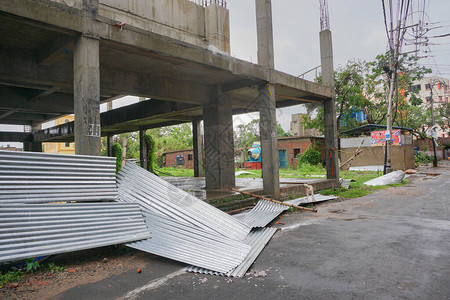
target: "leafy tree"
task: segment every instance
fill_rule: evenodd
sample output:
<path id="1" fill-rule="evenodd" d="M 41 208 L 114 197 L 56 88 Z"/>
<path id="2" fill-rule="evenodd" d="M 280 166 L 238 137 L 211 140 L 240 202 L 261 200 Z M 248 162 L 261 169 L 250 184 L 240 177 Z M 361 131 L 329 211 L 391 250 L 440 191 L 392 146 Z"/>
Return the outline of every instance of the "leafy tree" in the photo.
<path id="1" fill-rule="evenodd" d="M 250 147 L 253 143 L 254 142 L 259 141 L 259 119 L 255 119 L 250 122 L 251 123 L 246 124 L 242 124 L 238 125 L 234 131 L 234 145 L 239 148 Z"/>
<path id="2" fill-rule="evenodd" d="M 291 136 L 293 135 L 289 132 L 285 132 L 284 130 L 278 122 L 277 123 L 277 136 L 280 137 L 286 137 Z"/>
<path id="3" fill-rule="evenodd" d="M 301 168 L 301 165 L 306 164 L 313 165 L 317 165 L 321 163 L 321 154 L 320 143 L 318 142 L 315 144 L 311 144 L 303 154 L 296 155 L 299 159 L 298 168 Z"/>
<path id="4" fill-rule="evenodd" d="M 437 114 L 436 123 L 440 125 L 443 131 L 448 132 L 446 133 L 450 134 L 450 126 L 449 128 L 450 120 L 450 104 L 449 102 L 445 102 L 440 105 L 436 110 Z"/>
<path id="5" fill-rule="evenodd" d="M 122 146 L 118 143 L 114 143 L 112 147 L 112 154 L 115 158 L 116 156 L 116 172 L 117 174 L 120 170 L 122 165 Z"/>
<path id="6" fill-rule="evenodd" d="M 367 123 L 374 124 L 386 124 L 387 106 L 389 91 L 389 54 L 378 55 L 375 60 L 371 62 L 359 61 L 349 61 L 346 66 L 339 68 L 335 73 L 335 96 L 337 115 L 337 121 L 338 131 L 341 131 L 362 125 L 365 122 L 359 123 L 352 117 L 352 112 L 363 111 L 367 117 Z M 399 73 L 396 78 L 397 86 L 393 98 L 393 124 L 399 126 L 405 126 L 408 121 L 414 121 L 407 117 L 412 104 L 417 105 L 421 102 L 416 93 L 418 92 L 411 89 L 412 82 L 421 78 L 432 70 L 417 66 L 417 59 L 411 56 L 404 55 L 399 58 Z M 323 132 L 324 126 L 323 121 L 324 117 L 323 106 L 318 111 L 316 119 L 307 118 L 303 123 L 309 128 L 316 128 Z M 408 103 L 407 99 L 411 99 L 413 104 Z"/>

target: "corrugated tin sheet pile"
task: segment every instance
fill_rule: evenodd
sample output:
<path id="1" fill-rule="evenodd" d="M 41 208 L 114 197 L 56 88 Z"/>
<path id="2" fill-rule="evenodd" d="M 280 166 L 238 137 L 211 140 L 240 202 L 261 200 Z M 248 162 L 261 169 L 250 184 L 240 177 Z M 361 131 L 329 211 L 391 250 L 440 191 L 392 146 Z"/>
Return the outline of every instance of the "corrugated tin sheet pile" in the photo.
<path id="1" fill-rule="evenodd" d="M 151 234 L 145 222 L 139 204 L 108 202 L 92 202 L 97 201 L 115 201 L 118 195 L 115 179 L 115 159 L 105 157 L 64 155 L 24 152 L 0 151 L 0 263 L 8 263 L 32 257 L 49 255 L 124 243 L 150 238 Z M 82 203 L 69 203 L 74 201 Z"/>
<path id="2" fill-rule="evenodd" d="M 276 232 L 276 228 L 266 228 L 267 224 L 289 207 L 262 200 L 250 211 L 234 216 L 229 215 L 132 163 L 127 163 L 116 176 L 114 158 L 86 156 L 63 155 L 23 152 L 0 151 L 0 264 L 36 256 L 41 256 L 123 243 L 130 247 L 189 264 L 188 271 L 209 274 L 239 277 L 244 275 Z M 308 200 L 301 198 L 290 201 L 297 205 Z M 324 201 L 323 196 L 316 194 L 316 201 Z"/>

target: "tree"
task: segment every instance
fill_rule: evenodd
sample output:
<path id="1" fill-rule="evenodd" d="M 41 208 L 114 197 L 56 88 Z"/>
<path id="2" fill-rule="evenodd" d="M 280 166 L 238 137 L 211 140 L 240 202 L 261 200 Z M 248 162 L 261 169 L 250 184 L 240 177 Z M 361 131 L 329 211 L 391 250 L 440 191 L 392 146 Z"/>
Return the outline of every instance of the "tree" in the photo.
<path id="1" fill-rule="evenodd" d="M 237 125 L 234 131 L 234 143 L 235 147 L 240 148 L 250 147 L 254 142 L 259 141 L 259 119 L 255 119 L 250 122 L 251 123 L 245 124 L 241 124 Z"/>
<path id="2" fill-rule="evenodd" d="M 440 126 L 442 130 L 448 134 L 450 134 L 450 126 L 449 128 L 450 122 L 450 104 L 449 102 L 445 102 L 441 104 L 440 105 L 435 112 L 437 112 L 437 116 L 435 119 L 436 123 Z"/>
<path id="3" fill-rule="evenodd" d="M 280 137 L 286 137 L 291 136 L 293 135 L 289 132 L 285 132 L 284 130 L 278 122 L 277 123 L 277 136 Z"/>
<path id="4" fill-rule="evenodd" d="M 342 131 L 363 125 L 363 123 L 376 124 L 386 124 L 387 107 L 387 102 L 389 87 L 389 54 L 378 55 L 374 61 L 369 62 L 352 60 L 348 62 L 346 66 L 339 68 L 335 73 L 335 96 L 337 115 L 337 123 L 338 131 Z M 417 91 L 411 89 L 413 81 L 418 80 L 432 70 L 418 66 L 416 57 L 404 55 L 399 58 L 399 67 L 400 73 L 396 76 L 397 87 L 394 94 L 393 113 L 393 121 L 396 126 L 404 126 L 408 123 L 415 124 L 421 120 L 409 118 L 408 112 L 415 110 L 409 107 L 413 104 L 417 105 L 421 103 L 420 99 L 416 96 Z M 323 112 L 323 107 L 319 107 L 316 119 L 307 118 L 303 123 L 307 128 L 316 128 L 324 133 Z M 353 116 L 354 112 L 363 111 L 367 118 L 365 122 L 357 122 Z M 406 99 L 412 99 L 411 103 Z"/>

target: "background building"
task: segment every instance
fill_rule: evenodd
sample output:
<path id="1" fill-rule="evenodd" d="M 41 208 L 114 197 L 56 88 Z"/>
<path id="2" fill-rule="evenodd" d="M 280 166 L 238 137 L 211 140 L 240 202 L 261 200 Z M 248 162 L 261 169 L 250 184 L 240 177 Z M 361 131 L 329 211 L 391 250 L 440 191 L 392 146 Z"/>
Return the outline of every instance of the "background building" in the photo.
<path id="1" fill-rule="evenodd" d="M 44 152 L 47 153 L 68 154 L 75 154 L 75 144 L 73 141 L 72 143 L 68 142 L 61 142 L 57 143 L 43 143 Z M 70 122 L 74 121 L 74 116 L 72 115 L 68 115 L 55 120 L 55 126 Z"/>
<path id="2" fill-rule="evenodd" d="M 290 129 L 290 133 L 295 137 L 317 137 L 321 134 L 320 133 L 317 129 L 313 128 L 306 128 L 304 124 L 302 124 L 306 119 L 308 116 L 307 114 L 303 114 L 299 113 L 300 114 L 292 114 L 291 116 Z"/>

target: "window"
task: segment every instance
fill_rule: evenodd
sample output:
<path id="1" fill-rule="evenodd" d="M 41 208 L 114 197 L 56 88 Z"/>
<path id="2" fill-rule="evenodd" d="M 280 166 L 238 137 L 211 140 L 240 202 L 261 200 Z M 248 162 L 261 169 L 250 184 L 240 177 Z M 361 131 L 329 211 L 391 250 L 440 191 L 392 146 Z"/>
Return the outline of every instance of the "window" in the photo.
<path id="1" fill-rule="evenodd" d="M 294 158 L 296 158 L 298 154 L 301 154 L 301 149 L 299 148 L 295 148 L 294 151 Z"/>
<path id="2" fill-rule="evenodd" d="M 65 147 L 70 147 L 70 142 L 65 142 Z"/>
<path id="3" fill-rule="evenodd" d="M 441 102 L 442 102 L 442 96 L 438 96 L 438 101 Z"/>
<path id="4" fill-rule="evenodd" d="M 421 89 L 421 85 L 419 84 L 415 85 L 414 84 L 411 88 L 411 89 L 413 92 L 416 91 L 420 91 Z"/>
<path id="5" fill-rule="evenodd" d="M 426 96 L 426 101 L 427 103 L 431 103 L 432 99 L 429 95 L 427 98 Z"/>
<path id="6" fill-rule="evenodd" d="M 441 85 L 439 81 L 437 84 L 438 88 L 439 91 L 441 89 Z"/>
<path id="7" fill-rule="evenodd" d="M 193 154 L 188 154 L 188 161 L 189 161 L 193 160 Z"/>
<path id="8" fill-rule="evenodd" d="M 426 90 L 430 90 L 430 84 L 425 84 L 425 88 Z"/>
<path id="9" fill-rule="evenodd" d="M 445 102 L 448 103 L 448 97 L 445 97 Z"/>

